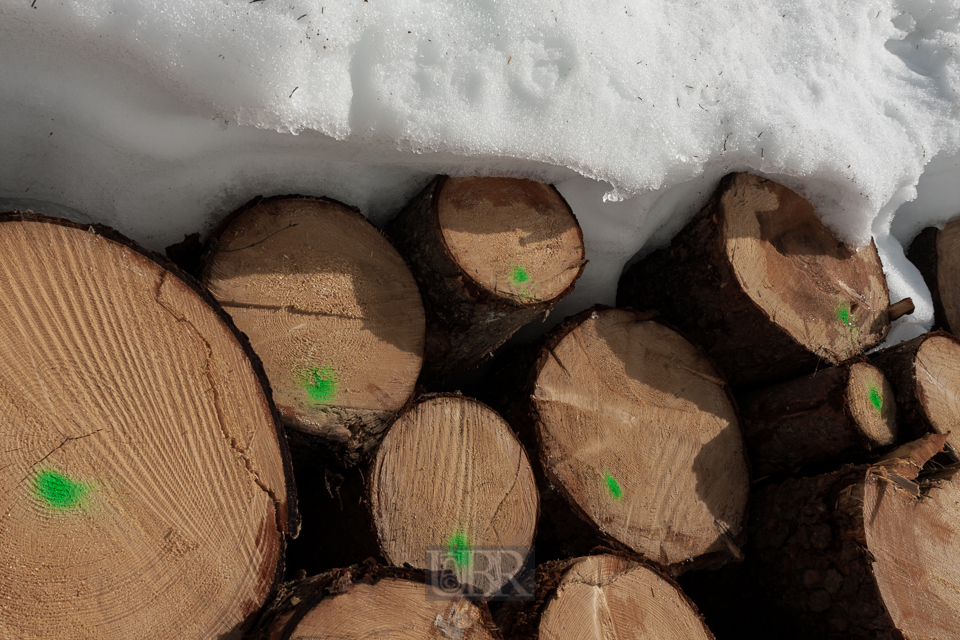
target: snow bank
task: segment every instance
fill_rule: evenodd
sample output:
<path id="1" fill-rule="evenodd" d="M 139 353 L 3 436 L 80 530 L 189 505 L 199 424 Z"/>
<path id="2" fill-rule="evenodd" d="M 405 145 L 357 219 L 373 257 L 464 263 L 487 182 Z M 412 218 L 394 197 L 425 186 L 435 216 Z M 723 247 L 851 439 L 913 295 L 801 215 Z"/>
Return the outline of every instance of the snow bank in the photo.
<path id="1" fill-rule="evenodd" d="M 378 224 L 385 221 L 435 173 L 518 175 L 556 182 L 584 226 L 590 263 L 574 295 L 554 316 L 612 300 L 621 267 L 633 254 L 667 241 L 702 204 L 721 175 L 737 169 L 763 173 L 800 191 L 814 202 L 822 219 L 846 241 L 861 246 L 873 235 L 883 255 L 894 299 L 911 294 L 919 309 L 894 332 L 900 338 L 920 332 L 932 318 L 928 292 L 900 248 L 922 227 L 960 214 L 960 11 L 955 0 L 718 0 L 498 2 L 494 0 L 298 2 L 270 0 L 86 0 L 75 2 L 0 0 L 0 205 L 21 204 L 109 224 L 155 249 L 202 229 L 253 195 L 292 192 L 326 195 L 357 205 Z"/>

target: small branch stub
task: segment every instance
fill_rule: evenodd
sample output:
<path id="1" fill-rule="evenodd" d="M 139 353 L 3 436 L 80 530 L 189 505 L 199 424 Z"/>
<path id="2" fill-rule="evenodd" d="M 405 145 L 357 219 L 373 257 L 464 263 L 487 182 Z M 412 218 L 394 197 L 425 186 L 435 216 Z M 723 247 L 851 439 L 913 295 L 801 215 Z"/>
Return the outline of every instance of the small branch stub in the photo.
<path id="1" fill-rule="evenodd" d="M 915 306 L 911 298 L 908 297 L 900 301 L 889 306 L 887 310 L 889 321 L 892 322 L 906 315 L 912 314 L 915 310 Z"/>

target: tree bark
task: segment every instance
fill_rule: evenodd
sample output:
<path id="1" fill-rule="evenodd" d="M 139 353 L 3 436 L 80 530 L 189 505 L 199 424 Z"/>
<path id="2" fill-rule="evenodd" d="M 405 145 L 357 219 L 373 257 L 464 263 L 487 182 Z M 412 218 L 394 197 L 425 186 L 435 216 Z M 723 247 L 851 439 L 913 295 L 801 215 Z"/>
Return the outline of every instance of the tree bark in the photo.
<path id="1" fill-rule="evenodd" d="M 928 433 L 945 434 L 950 433 L 947 439 L 948 453 L 956 461 L 960 450 L 960 431 L 957 427 L 957 417 L 960 413 L 960 402 L 955 391 L 960 383 L 960 340 L 942 330 L 928 333 L 871 355 L 869 360 L 885 374 L 894 389 L 898 413 L 898 423 L 908 430 L 908 438 L 918 438 Z"/>
<path id="2" fill-rule="evenodd" d="M 251 635 L 252 640 L 288 640 L 326 638 L 365 640 L 369 638 L 389 638 L 399 640 L 502 640 L 485 603 L 472 601 L 438 591 L 424 571 L 385 567 L 369 562 L 359 566 L 335 570 L 283 585 L 278 595 L 266 609 Z"/>
<path id="3" fill-rule="evenodd" d="M 915 238 L 908 249 L 907 256 L 918 268 L 931 293 L 935 312 L 934 326 L 956 334 L 960 329 L 960 269 L 960 220 L 955 220 L 946 224 L 942 230 L 932 227 L 926 228 Z"/>
<path id="4" fill-rule="evenodd" d="M 378 443 L 388 423 L 412 396 L 422 361 L 424 334 L 424 312 L 415 282 L 400 256 L 378 230 L 355 210 L 330 199 L 291 197 L 256 199 L 229 217 L 214 233 L 203 260 L 202 279 L 248 337 L 263 361 L 284 423 L 306 437 L 297 437 L 299 443 L 319 440 L 320 448 L 348 466 L 362 461 Z"/>
<path id="5" fill-rule="evenodd" d="M 707 207 L 688 224 L 667 248 L 656 251 L 623 272 L 619 285 L 617 305 L 657 310 L 706 349 L 726 373 L 735 390 L 749 390 L 813 372 L 818 366 L 837 364 L 883 342 L 889 328 L 887 312 L 889 297 L 879 258 L 873 243 L 857 252 L 845 248 L 817 218 L 810 204 L 792 191 L 772 181 L 748 174 L 731 174 L 723 179 Z"/>
<path id="6" fill-rule="evenodd" d="M 519 397 L 527 398 L 525 413 L 536 436 L 537 457 L 547 479 L 585 521 L 606 539 L 654 561 L 674 575 L 691 568 L 716 567 L 737 556 L 748 494 L 749 474 L 736 410 L 728 388 L 704 353 L 673 330 L 635 311 L 596 307 L 569 319 L 548 338 Z"/>
<path id="7" fill-rule="evenodd" d="M 655 638 L 665 640 L 713 640 L 714 636 L 706 626 L 696 607 L 676 584 L 653 565 L 615 554 L 606 554 L 550 562 L 538 566 L 536 579 L 537 595 L 535 602 L 510 602 L 498 613 L 497 620 L 506 637 L 518 640 L 569 638 L 605 640 L 609 638 Z"/>
<path id="8" fill-rule="evenodd" d="M 230 320 L 196 282 L 167 261 L 105 227 L 81 225 L 33 214 L 17 212 L 0 216 L 0 402 L 0 478 L 3 521 L 0 543 L 5 560 L 0 577 L 0 636 L 12 638 L 240 638 L 283 574 L 284 537 L 299 529 L 288 451 L 260 364 Z"/>
<path id="9" fill-rule="evenodd" d="M 522 569 L 535 536 L 540 503 L 531 467 L 523 448 L 506 423 L 492 410 L 477 401 L 454 394 L 440 394 L 423 397 L 400 414 L 387 433 L 375 457 L 369 483 L 369 503 L 382 554 L 391 565 L 408 564 L 432 570 L 451 569 L 461 583 L 470 583 L 486 597 L 494 594 Z M 497 575 L 480 573 L 479 566 L 493 559 L 500 551 L 504 570 Z M 484 548 L 493 548 L 489 556 Z"/>
<path id="10" fill-rule="evenodd" d="M 853 362 L 821 370 L 814 374 L 738 397 L 744 436 L 756 475 L 760 477 L 793 471 L 805 466 L 834 462 L 881 447 L 893 444 L 897 436 L 896 407 L 893 390 L 880 370 L 865 362 Z"/>
<path id="11" fill-rule="evenodd" d="M 954 551 L 960 540 L 960 485 L 950 481 L 929 482 L 915 478 L 922 462 L 892 459 L 873 466 L 848 466 L 829 474 L 786 481 L 759 491 L 751 507 L 751 536 L 757 551 L 750 556 L 751 567 L 761 586 L 786 615 L 783 625 L 804 631 L 804 637 L 867 638 L 874 640 L 925 640 L 954 637 L 960 624 L 960 598 L 955 587 Z"/>
<path id="12" fill-rule="evenodd" d="M 423 293 L 427 312 L 427 333 L 424 373 L 428 378 L 440 378 L 476 367 L 519 328 L 539 317 L 545 317 L 554 304 L 571 292 L 585 265 L 582 232 L 570 207 L 553 187 L 525 180 L 498 178 L 450 178 L 440 175 L 387 226 L 387 231 L 407 259 Z"/>

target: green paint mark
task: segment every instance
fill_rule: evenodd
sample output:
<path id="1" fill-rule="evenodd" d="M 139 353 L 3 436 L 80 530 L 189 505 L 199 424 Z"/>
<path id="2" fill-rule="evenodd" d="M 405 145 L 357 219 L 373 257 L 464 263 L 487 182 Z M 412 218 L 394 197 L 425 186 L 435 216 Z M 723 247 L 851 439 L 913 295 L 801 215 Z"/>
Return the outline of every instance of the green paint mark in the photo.
<path id="1" fill-rule="evenodd" d="M 605 478 L 608 491 L 613 498 L 618 501 L 622 499 L 623 495 L 622 489 L 618 481 L 607 471 L 605 474 Z"/>
<path id="2" fill-rule="evenodd" d="M 313 367 L 301 373 L 302 381 L 307 394 L 311 401 L 319 403 L 325 403 L 334 399 L 337 393 L 338 381 L 338 377 L 335 372 L 330 366 L 326 364 L 319 368 Z"/>
<path id="3" fill-rule="evenodd" d="M 88 486 L 70 479 L 55 470 L 45 469 L 39 472 L 34 480 L 34 489 L 37 498 L 48 506 L 58 510 L 71 509 L 79 506 L 89 490 Z"/>
<path id="4" fill-rule="evenodd" d="M 529 281 L 530 277 L 527 271 L 522 266 L 511 264 L 511 274 L 510 279 L 513 284 L 518 285 Z"/>
<path id="5" fill-rule="evenodd" d="M 448 553 L 457 569 L 464 569 L 469 566 L 471 559 L 471 555 L 470 546 L 466 535 L 463 531 L 458 529 L 448 541 Z"/>
<path id="6" fill-rule="evenodd" d="M 871 385 L 869 389 L 869 397 L 870 401 L 873 405 L 878 411 L 882 409 L 883 400 L 882 399 L 882 395 L 879 389 L 875 385 Z"/>
<path id="7" fill-rule="evenodd" d="M 844 303 L 840 303 L 836 309 L 836 316 L 839 321 L 845 325 L 850 326 L 854 319 L 855 318 L 851 315 L 849 305 Z"/>

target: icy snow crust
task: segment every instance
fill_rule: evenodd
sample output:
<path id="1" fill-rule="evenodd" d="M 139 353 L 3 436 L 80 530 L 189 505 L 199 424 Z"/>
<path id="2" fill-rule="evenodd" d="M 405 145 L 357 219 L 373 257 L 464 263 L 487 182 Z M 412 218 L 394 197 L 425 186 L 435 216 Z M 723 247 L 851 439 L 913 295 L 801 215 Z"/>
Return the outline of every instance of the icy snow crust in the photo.
<path id="1" fill-rule="evenodd" d="M 933 319 L 929 293 L 901 249 L 922 227 L 960 216 L 960 12 L 956 0 L 680 0 L 527 2 L 483 0 L 461 1 L 95 0 L 0 0 L 0 207 L 29 206 L 48 213 L 107 223 L 158 250 L 194 231 L 204 231 L 227 212 L 258 194 L 300 193 L 329 196 L 355 205 L 381 225 L 436 173 L 511 175 L 556 182 L 583 225 L 590 263 L 575 292 L 553 316 L 575 312 L 595 302 L 612 303 L 621 267 L 633 255 L 664 243 L 702 206 L 722 174 L 748 170 L 773 177 L 809 197 L 825 222 L 850 244 L 863 245 L 874 236 L 887 270 L 893 300 L 912 295 L 918 311 L 895 328 L 893 340 L 917 336 Z"/>

